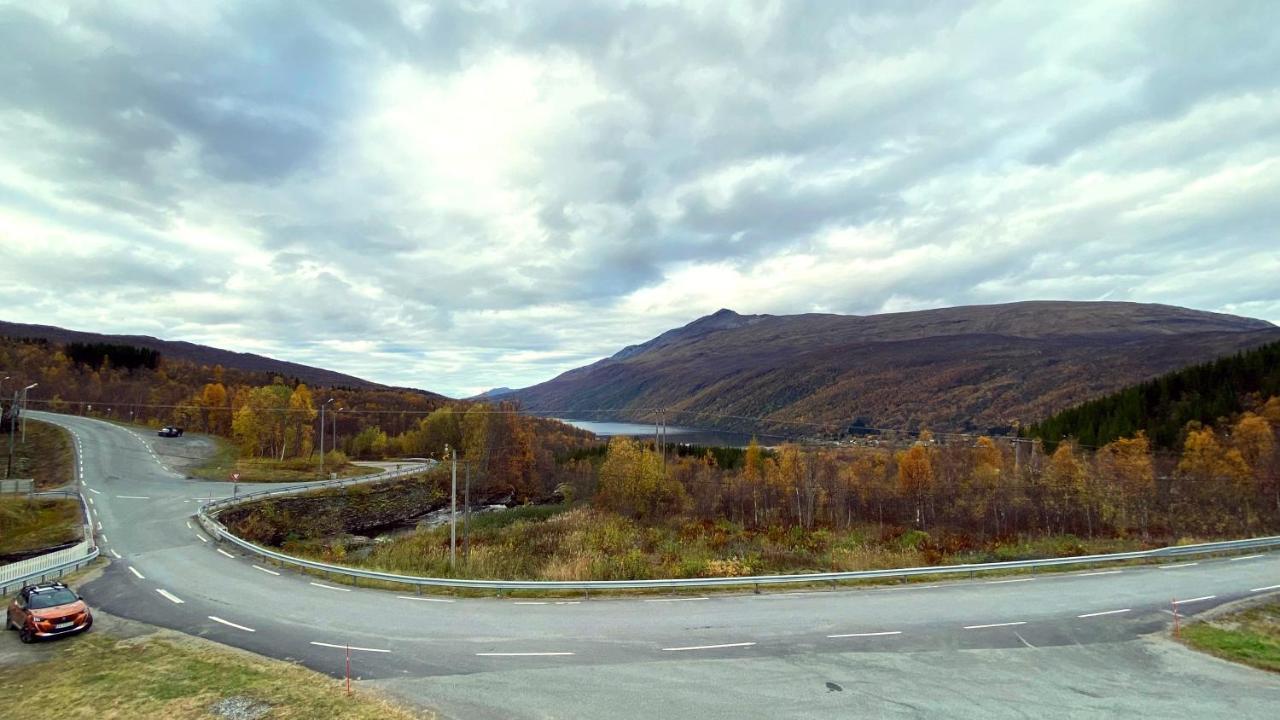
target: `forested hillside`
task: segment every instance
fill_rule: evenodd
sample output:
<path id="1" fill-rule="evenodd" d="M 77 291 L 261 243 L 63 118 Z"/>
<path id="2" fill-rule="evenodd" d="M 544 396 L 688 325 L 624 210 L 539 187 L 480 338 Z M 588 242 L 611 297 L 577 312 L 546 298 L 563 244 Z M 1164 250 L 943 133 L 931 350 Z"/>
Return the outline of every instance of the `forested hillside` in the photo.
<path id="1" fill-rule="evenodd" d="M 1265 399 L 1280 394 L 1280 341 L 1212 361 L 1178 370 L 1060 412 L 1028 428 L 1025 434 L 1052 444 L 1069 437 L 1086 446 L 1102 446 L 1120 437 L 1131 436 L 1142 430 L 1157 447 L 1172 448 L 1177 446 L 1188 423 L 1212 424 L 1258 406 Z"/>
<path id="2" fill-rule="evenodd" d="M 155 425 L 172 424 L 230 439 L 244 457 L 286 460 L 311 457 L 319 448 L 319 406 L 329 400 L 324 421 L 327 451 L 336 447 L 353 458 L 441 455 L 446 443 L 460 450 L 492 485 L 528 498 L 547 491 L 537 480 L 539 470 L 549 469 L 558 455 L 594 442 L 593 436 L 560 423 L 517 415 L 513 407 L 457 402 L 424 392 L 380 387 L 311 387 L 296 378 L 170 359 L 157 351 L 110 343 L 59 345 L 39 339 L 21 340 L 0 338 L 0 367 L 10 379 L 4 392 L 38 382 L 27 398 L 29 408 Z M 8 409 L 12 395 L 2 402 Z"/>

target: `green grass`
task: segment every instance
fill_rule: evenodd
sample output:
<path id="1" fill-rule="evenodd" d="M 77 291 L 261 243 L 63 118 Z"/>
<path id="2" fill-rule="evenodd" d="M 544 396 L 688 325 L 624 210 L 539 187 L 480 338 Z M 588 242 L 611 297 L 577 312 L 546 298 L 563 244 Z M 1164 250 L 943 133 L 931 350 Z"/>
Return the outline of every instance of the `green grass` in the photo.
<path id="1" fill-rule="evenodd" d="M 74 456 L 70 437 L 67 431 L 55 425 L 27 419 L 26 442 L 22 442 L 21 427 L 15 432 L 14 461 L 11 478 L 35 479 L 38 490 L 63 486 L 74 482 L 73 473 Z M 0 469 L 7 465 L 7 436 L 3 443 L 4 454 L 0 459 Z"/>
<path id="2" fill-rule="evenodd" d="M 198 479 L 218 481 L 227 481 L 232 471 L 240 473 L 240 482 L 271 483 L 304 482 L 318 479 L 319 469 L 317 460 L 313 458 L 292 458 L 281 461 L 267 458 L 242 458 L 236 444 L 215 436 L 210 436 L 216 446 L 215 452 L 203 462 L 187 471 L 188 476 Z M 326 463 L 325 473 L 336 472 L 340 478 L 352 477 L 378 473 L 380 469 L 355 465 L 344 461 L 336 469 L 332 463 Z"/>
<path id="3" fill-rule="evenodd" d="M 1263 605 L 1216 617 L 1206 621 L 1190 624 L 1181 630 L 1181 639 L 1192 648 L 1232 661 L 1275 672 L 1280 672 L 1280 599 Z"/>
<path id="4" fill-rule="evenodd" d="M 57 717 L 75 720 L 122 720 L 136 718 L 163 718 L 167 720 L 192 720 L 213 717 L 211 707 L 222 699 L 240 696 L 271 706 L 268 717 L 280 720 L 341 717 L 358 720 L 423 718 L 362 689 L 347 697 L 340 682 L 295 665 L 221 647 L 206 641 L 179 637 L 166 633 L 125 639 L 97 629 L 89 634 L 61 641 L 52 649 L 51 658 L 0 673 L 0 704 L 6 717 L 45 717 L 55 707 Z"/>
<path id="5" fill-rule="evenodd" d="M 82 520 L 79 501 L 72 499 L 41 499 L 29 500 L 24 496 L 0 496 L 0 557 L 14 554 L 29 553 L 70 542 L 78 542 L 81 538 L 81 526 Z"/>

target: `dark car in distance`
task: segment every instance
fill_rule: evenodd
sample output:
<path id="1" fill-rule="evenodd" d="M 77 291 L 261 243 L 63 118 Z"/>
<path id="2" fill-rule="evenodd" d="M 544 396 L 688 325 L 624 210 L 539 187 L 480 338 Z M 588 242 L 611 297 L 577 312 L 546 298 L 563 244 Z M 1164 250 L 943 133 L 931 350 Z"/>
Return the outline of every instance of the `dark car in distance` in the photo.
<path id="1" fill-rule="evenodd" d="M 22 643 L 31 643 L 37 640 L 86 631 L 92 626 L 93 616 L 84 601 L 72 590 L 61 582 L 50 582 L 24 587 L 8 607 L 6 618 L 6 629 L 17 630 Z"/>
<path id="2" fill-rule="evenodd" d="M 158 436 L 170 438 L 183 436 L 184 428 L 171 426 L 167 426 L 160 429 L 157 433 Z"/>

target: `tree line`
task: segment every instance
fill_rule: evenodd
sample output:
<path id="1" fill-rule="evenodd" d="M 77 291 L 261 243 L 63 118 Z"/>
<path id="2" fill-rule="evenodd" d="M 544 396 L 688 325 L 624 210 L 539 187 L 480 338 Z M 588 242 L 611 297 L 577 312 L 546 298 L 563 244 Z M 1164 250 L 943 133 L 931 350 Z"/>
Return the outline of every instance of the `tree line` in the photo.
<path id="1" fill-rule="evenodd" d="M 1038 438 L 1051 447 L 1066 437 L 1086 446 L 1099 447 L 1122 437 L 1133 437 L 1141 430 L 1156 447 L 1169 449 L 1179 447 L 1185 439 L 1185 430 L 1191 422 L 1208 424 L 1239 413 L 1256 400 L 1280 394 L 1280 342 L 1274 342 L 1210 362 L 1181 369 L 1062 411 L 1026 429 L 1024 436 Z"/>
<path id="2" fill-rule="evenodd" d="M 1031 534 L 1072 534 L 1083 537 L 1134 536 L 1146 538 L 1239 535 L 1280 530 L 1280 463 L 1276 433 L 1280 423 L 1280 398 L 1273 397 L 1218 428 L 1193 421 L 1183 430 L 1184 442 L 1177 452 L 1159 451 L 1144 432 L 1114 439 L 1094 451 L 1067 439 L 1050 451 L 1039 439 L 979 437 L 970 441 L 936 440 L 926 430 L 915 443 L 903 448 L 782 445 L 770 452 L 753 442 L 739 467 L 722 468 L 709 453 L 701 457 L 663 456 L 650 445 L 626 438 L 613 438 L 603 459 L 579 468 L 579 480 L 598 506 L 635 518 L 657 522 L 676 516 L 691 516 L 711 522 L 729 520 L 757 530 L 843 528 L 868 522 L 981 541 Z"/>

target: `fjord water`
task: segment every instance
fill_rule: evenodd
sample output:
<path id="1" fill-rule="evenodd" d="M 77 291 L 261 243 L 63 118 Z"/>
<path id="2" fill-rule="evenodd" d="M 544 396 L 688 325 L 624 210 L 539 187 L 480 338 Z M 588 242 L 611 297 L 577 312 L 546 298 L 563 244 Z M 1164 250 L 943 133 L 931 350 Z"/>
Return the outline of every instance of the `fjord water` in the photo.
<path id="1" fill-rule="evenodd" d="M 668 443 L 708 446 L 745 447 L 751 439 L 752 435 L 736 432 L 668 425 L 666 429 Z M 572 426 L 589 431 L 601 437 L 624 436 L 644 438 L 652 438 L 655 432 L 655 425 L 638 423 L 555 418 Z M 786 439 L 780 436 L 760 435 L 758 439 L 760 443 L 766 445 L 781 442 Z"/>

